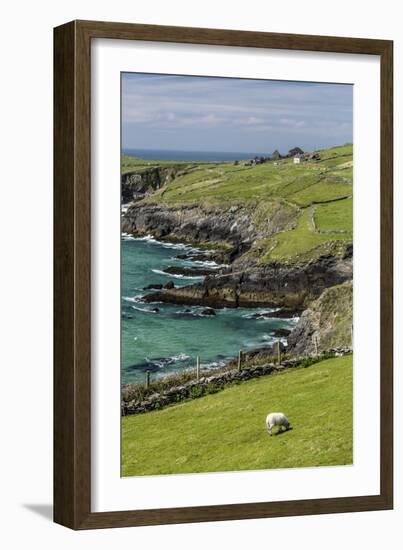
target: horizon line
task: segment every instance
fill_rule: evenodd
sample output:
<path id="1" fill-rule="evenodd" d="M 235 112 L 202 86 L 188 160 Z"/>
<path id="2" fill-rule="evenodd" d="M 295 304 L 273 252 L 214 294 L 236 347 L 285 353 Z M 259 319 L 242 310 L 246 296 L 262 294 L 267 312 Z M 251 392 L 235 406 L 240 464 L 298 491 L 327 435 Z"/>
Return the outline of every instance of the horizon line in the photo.
<path id="1" fill-rule="evenodd" d="M 261 151 L 256 151 L 252 150 L 246 151 L 228 151 L 218 150 L 196 149 L 178 149 L 152 148 L 148 148 L 128 146 L 121 146 L 121 152 L 127 150 L 150 151 L 178 152 L 195 153 L 225 153 L 236 154 L 234 153 L 247 154 L 253 153 L 259 155 L 267 154 L 267 149 L 265 152 Z M 331 149 L 329 148 L 344 146 L 349 145 L 353 145 L 353 142 L 345 142 L 327 146 L 323 146 L 315 147 L 312 151 L 323 149 Z M 297 147 L 303 148 L 298 145 L 294 145 L 290 150 Z M 277 150 L 280 152 L 279 148 L 275 148 L 272 152 Z"/>

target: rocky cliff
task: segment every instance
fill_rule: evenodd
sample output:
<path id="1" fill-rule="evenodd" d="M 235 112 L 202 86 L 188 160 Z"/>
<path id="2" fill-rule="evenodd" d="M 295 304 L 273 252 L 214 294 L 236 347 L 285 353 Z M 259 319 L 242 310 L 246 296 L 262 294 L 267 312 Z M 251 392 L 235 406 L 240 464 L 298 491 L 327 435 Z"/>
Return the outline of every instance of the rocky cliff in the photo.
<path id="1" fill-rule="evenodd" d="M 227 244 L 227 248 L 244 246 L 243 253 L 254 240 L 261 239 L 292 227 L 296 217 L 295 209 L 284 207 L 277 201 L 273 201 L 269 217 L 266 211 L 262 213 L 256 205 L 239 205 L 215 206 L 192 204 L 167 206 L 162 204 L 142 203 L 133 203 L 122 218 L 122 231 L 138 236 L 151 234 L 158 239 L 186 242 L 196 244 L 209 243 L 213 245 Z"/>
<path id="2" fill-rule="evenodd" d="M 122 174 L 121 179 L 121 195 L 122 204 L 126 204 L 135 201 L 141 200 L 151 193 L 159 189 L 171 181 L 184 168 L 174 167 L 160 167 L 156 166 L 136 171 L 132 171 Z"/>
<path id="3" fill-rule="evenodd" d="M 203 283 L 165 290 L 145 297 L 145 301 L 151 302 L 158 301 L 192 305 L 203 305 L 217 308 L 226 307 L 257 307 L 261 306 L 285 308 L 291 312 L 300 312 L 313 300 L 319 297 L 326 288 L 342 283 L 351 279 L 352 275 L 352 250 L 342 258 L 331 256 L 322 256 L 317 260 L 302 264 L 288 265 L 273 263 L 260 267 L 252 267 L 239 270 L 240 265 L 233 265 L 229 273 L 219 273 L 206 277 Z"/>
<path id="4" fill-rule="evenodd" d="M 343 284 L 334 286 L 323 291 L 319 298 L 311 303 L 309 307 L 304 311 L 295 328 L 288 337 L 288 350 L 294 354 L 306 353 L 310 354 L 335 348 L 352 347 L 352 338 L 353 288 L 352 280 Z M 317 351 L 315 345 L 315 340 L 317 345 Z"/>

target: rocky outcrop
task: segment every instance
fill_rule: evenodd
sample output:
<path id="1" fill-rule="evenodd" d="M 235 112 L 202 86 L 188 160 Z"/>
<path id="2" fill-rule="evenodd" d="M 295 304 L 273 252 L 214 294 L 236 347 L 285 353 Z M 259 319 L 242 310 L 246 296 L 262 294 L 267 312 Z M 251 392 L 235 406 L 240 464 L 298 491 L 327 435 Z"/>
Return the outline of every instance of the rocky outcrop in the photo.
<path id="1" fill-rule="evenodd" d="M 220 208 L 211 208 L 189 205 L 182 207 L 178 206 L 172 207 L 149 204 L 134 204 L 127 211 L 122 219 L 122 231 L 139 236 L 151 234 L 158 239 L 164 238 L 174 241 L 180 241 L 193 243 L 202 242 L 235 244 L 244 241 L 252 241 L 257 231 L 251 222 L 249 213 L 241 208 L 224 210 Z"/>
<path id="2" fill-rule="evenodd" d="M 159 189 L 175 178 L 179 172 L 179 168 L 174 166 L 175 167 L 153 167 L 146 169 L 124 173 L 121 177 L 121 195 L 122 204 L 126 204 L 135 201 L 139 201 L 151 193 Z"/>
<path id="3" fill-rule="evenodd" d="M 296 212 L 274 200 L 269 216 L 266 211 L 261 212 L 258 207 L 240 205 L 224 206 L 212 206 L 191 204 L 170 206 L 148 203 L 136 203 L 131 205 L 122 217 L 122 231 L 137 236 L 151 234 L 158 239 L 185 242 L 193 244 L 204 243 L 225 245 L 229 262 L 233 261 L 240 255 L 247 251 L 255 240 L 264 238 L 289 228 L 292 222 L 296 217 Z"/>
<path id="4" fill-rule="evenodd" d="M 286 308 L 291 311 L 299 311 L 321 295 L 326 288 L 345 282 L 352 278 L 352 256 L 341 258 L 333 256 L 322 256 L 316 261 L 301 264 L 291 265 L 272 263 L 265 266 L 236 271 L 237 267 L 233 266 L 231 273 L 208 276 L 202 283 L 154 293 L 144 297 L 144 301 L 149 302 L 160 301 L 180 304 L 209 306 L 214 308 L 231 307 L 275 307 Z"/>
<path id="5" fill-rule="evenodd" d="M 348 347 L 352 345 L 352 336 L 351 331 L 352 327 L 353 295 L 353 289 L 352 280 L 343 284 L 326 289 L 303 313 L 294 329 L 288 337 L 288 352 L 297 354 L 304 353 L 310 354 L 333 348 Z"/>

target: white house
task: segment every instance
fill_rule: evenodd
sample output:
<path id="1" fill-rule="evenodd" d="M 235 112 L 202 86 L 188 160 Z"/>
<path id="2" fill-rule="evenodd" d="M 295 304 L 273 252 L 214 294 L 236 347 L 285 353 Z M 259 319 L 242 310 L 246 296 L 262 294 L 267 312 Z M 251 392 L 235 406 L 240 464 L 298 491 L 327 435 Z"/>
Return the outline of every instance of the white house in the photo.
<path id="1" fill-rule="evenodd" d="M 294 156 L 293 160 L 294 164 L 299 164 L 301 159 L 300 160 L 300 156 L 299 155 L 295 155 L 297 156 Z"/>

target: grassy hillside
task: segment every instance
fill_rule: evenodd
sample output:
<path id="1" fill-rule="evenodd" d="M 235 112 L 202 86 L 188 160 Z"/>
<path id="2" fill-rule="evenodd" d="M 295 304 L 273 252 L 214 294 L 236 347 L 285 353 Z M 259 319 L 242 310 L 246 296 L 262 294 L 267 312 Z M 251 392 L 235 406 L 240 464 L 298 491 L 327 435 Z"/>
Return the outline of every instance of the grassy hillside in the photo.
<path id="1" fill-rule="evenodd" d="M 293 159 L 289 159 L 252 166 L 243 161 L 237 166 L 231 163 L 196 165 L 171 183 L 159 197 L 153 198 L 167 204 L 192 203 L 202 200 L 208 204 L 227 204 L 229 200 L 233 203 L 248 201 L 258 201 L 281 197 L 299 206 L 308 206 L 314 201 L 325 201 L 352 195 L 352 146 L 348 145 L 329 149 L 320 153 L 322 160 L 304 162 L 295 166 Z"/>
<path id="2" fill-rule="evenodd" d="M 352 464 L 352 355 L 323 361 L 312 366 L 252 380 L 205 397 L 146 414 L 122 418 L 122 476 L 282 468 Z M 266 431 L 265 420 L 267 412 L 282 411 L 288 416 L 293 429 L 278 436 L 269 437 Z"/>
<path id="3" fill-rule="evenodd" d="M 256 227 L 273 226 L 273 215 L 286 222 L 277 225 L 288 230 L 256 241 L 249 254 L 265 262 L 272 260 L 290 260 L 309 259 L 319 253 L 343 251 L 343 243 L 352 242 L 353 145 L 344 145 L 319 152 L 321 160 L 304 162 L 295 165 L 292 158 L 251 166 L 243 160 L 237 165 L 230 163 L 200 163 L 184 166 L 179 176 L 144 201 L 151 203 L 157 203 L 173 206 L 193 204 L 203 205 L 207 207 L 235 205 L 241 205 L 249 210 Z M 122 170 L 144 169 L 157 163 L 150 163 L 129 157 L 123 157 Z"/>

